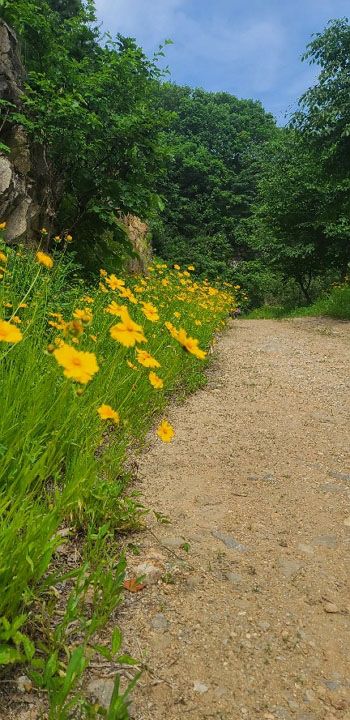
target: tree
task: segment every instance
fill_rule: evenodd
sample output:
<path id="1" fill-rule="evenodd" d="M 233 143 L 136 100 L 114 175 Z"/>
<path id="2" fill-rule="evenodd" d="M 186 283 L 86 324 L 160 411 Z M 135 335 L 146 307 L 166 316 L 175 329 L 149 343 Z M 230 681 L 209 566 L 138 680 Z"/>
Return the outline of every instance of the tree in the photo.
<path id="1" fill-rule="evenodd" d="M 164 141 L 171 150 L 171 163 L 166 173 L 160 177 L 156 187 L 164 200 L 165 207 L 160 220 L 153 224 L 154 238 L 157 250 L 166 257 L 179 261 L 179 249 L 181 245 L 184 260 L 191 253 L 200 254 L 204 248 L 202 238 L 220 238 L 220 243 L 224 242 L 226 250 L 222 257 L 227 270 L 231 268 L 230 261 L 247 250 L 237 240 L 237 229 L 241 219 L 249 216 L 256 191 L 256 150 L 273 134 L 275 127 L 272 116 L 266 113 L 260 103 L 249 100 L 240 100 L 227 93 L 213 93 L 166 83 L 157 88 L 156 100 L 159 106 L 174 113 L 170 129 L 166 132 Z M 210 265 L 215 261 L 214 242 L 205 242 Z M 228 247 L 230 262 L 226 256 Z M 180 246 L 178 238 L 183 238 Z"/>

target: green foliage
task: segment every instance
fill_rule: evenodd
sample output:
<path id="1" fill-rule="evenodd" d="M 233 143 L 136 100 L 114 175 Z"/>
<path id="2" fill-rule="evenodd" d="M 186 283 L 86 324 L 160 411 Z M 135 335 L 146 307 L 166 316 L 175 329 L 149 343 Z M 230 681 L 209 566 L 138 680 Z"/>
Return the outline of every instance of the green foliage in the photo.
<path id="1" fill-rule="evenodd" d="M 153 188 L 167 154 L 160 140 L 160 133 L 168 123 L 169 114 L 160 108 L 156 109 L 152 101 L 154 85 L 161 75 L 155 61 L 149 60 L 133 40 L 118 36 L 116 40 L 101 35 L 94 21 L 93 3 L 69 3 L 65 0 L 17 0 L 16 4 L 5 3 L 4 16 L 17 30 L 28 75 L 27 80 L 24 113 L 12 113 L 12 120 L 23 124 L 34 140 L 45 145 L 50 169 L 50 206 L 57 210 L 49 229 L 55 232 L 73 230 L 82 258 L 86 254 L 93 256 L 96 236 L 105 246 L 107 230 L 110 242 L 125 243 L 125 237 L 117 220 L 118 212 L 131 212 L 143 217 L 153 214 L 158 200 Z"/>
<path id="2" fill-rule="evenodd" d="M 172 260 L 185 263 L 192 259 L 201 271 L 212 276 L 216 274 L 231 277 L 232 261 L 246 251 L 237 237 L 237 229 L 242 218 L 249 216 L 256 189 L 256 151 L 274 132 L 273 117 L 265 113 L 260 103 L 247 100 L 240 100 L 227 93 L 213 93 L 166 83 L 158 87 L 156 102 L 165 110 L 174 113 L 172 125 L 164 137 L 164 141 L 171 151 L 171 162 L 167 172 L 160 177 L 157 187 L 164 200 L 165 207 L 160 219 L 152 224 L 155 246 L 161 255 Z"/>
<path id="3" fill-rule="evenodd" d="M 315 302 L 310 305 L 306 306 L 293 307 L 280 305 L 265 305 L 250 312 L 247 316 L 248 319 L 279 319 L 289 317 L 326 316 L 341 320 L 350 320 L 350 289 L 349 285 L 345 285 L 333 288 L 329 293 L 322 296 Z"/>

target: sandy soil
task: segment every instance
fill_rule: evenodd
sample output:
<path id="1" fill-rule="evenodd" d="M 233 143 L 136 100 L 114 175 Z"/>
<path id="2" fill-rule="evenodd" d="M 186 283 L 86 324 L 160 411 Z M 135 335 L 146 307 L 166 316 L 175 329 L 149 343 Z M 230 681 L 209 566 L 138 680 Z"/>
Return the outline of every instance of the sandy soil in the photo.
<path id="1" fill-rule="evenodd" d="M 324 320 L 304 319 L 289 321 L 235 321 L 219 342 L 208 386 L 188 399 L 182 406 L 173 405 L 167 413 L 176 430 L 176 440 L 169 446 L 153 440 L 140 465 L 141 487 L 147 505 L 170 517 L 171 526 L 149 520 L 149 530 L 133 539 L 141 553 L 130 560 L 132 566 L 148 561 L 150 586 L 137 593 L 129 594 L 121 615 L 126 648 L 143 659 L 147 667 L 133 696 L 132 717 L 136 720 L 201 720 L 209 717 L 222 720 L 334 720 L 350 720 L 350 610 L 349 577 L 350 525 L 349 387 L 350 383 L 350 324 Z M 188 553 L 180 546 L 189 542 Z"/>

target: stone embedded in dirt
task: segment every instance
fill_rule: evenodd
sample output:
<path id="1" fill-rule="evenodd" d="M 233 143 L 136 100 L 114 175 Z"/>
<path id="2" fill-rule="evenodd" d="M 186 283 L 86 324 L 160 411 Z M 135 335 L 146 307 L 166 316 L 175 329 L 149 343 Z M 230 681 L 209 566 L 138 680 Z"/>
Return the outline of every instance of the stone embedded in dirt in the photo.
<path id="1" fill-rule="evenodd" d="M 330 483 L 324 483 L 319 486 L 319 489 L 325 492 L 334 492 L 332 493 L 339 492 L 344 492 L 344 487 L 340 485 L 338 485 L 332 482 L 328 482 Z"/>
<path id="2" fill-rule="evenodd" d="M 286 578 L 291 578 L 298 574 L 302 567 L 301 563 L 295 560 L 286 558 L 280 558 L 278 563 L 281 571 Z"/>
<path id="3" fill-rule="evenodd" d="M 23 676 L 19 676 L 16 680 L 16 683 L 18 691 L 22 693 L 31 692 L 33 685 L 32 681 L 25 675 L 21 675 Z"/>
<path id="4" fill-rule="evenodd" d="M 338 606 L 334 603 L 330 602 L 326 602 L 323 607 L 324 611 L 331 614 L 334 613 L 338 613 L 339 611 L 339 610 Z"/>
<path id="5" fill-rule="evenodd" d="M 336 548 L 338 543 L 337 544 L 337 540 L 336 536 L 330 535 L 322 535 L 315 537 L 312 542 L 312 545 L 317 546 L 322 546 L 330 548 Z"/>
<path id="6" fill-rule="evenodd" d="M 152 628 L 156 630 L 161 632 L 165 632 L 168 628 L 169 626 L 169 622 L 166 618 L 163 613 L 157 613 L 151 620 L 151 624 Z"/>
<path id="7" fill-rule="evenodd" d="M 181 537 L 170 537 L 162 540 L 162 544 L 166 547 L 172 549 L 177 549 L 182 547 L 186 541 Z"/>
<path id="8" fill-rule="evenodd" d="M 348 527 L 350 527 L 350 516 L 346 518 L 345 518 L 343 522 L 344 525 Z"/>
<path id="9" fill-rule="evenodd" d="M 110 679 L 106 679 L 96 678 L 89 683 L 87 687 L 88 691 L 98 702 L 103 708 L 108 709 L 110 705 L 111 700 L 114 688 L 114 680 Z"/>
<path id="10" fill-rule="evenodd" d="M 225 544 L 226 547 L 236 550 L 240 552 L 244 552 L 248 551 L 248 547 L 240 543 L 232 536 L 228 534 L 221 532 L 217 530 L 212 530 L 211 533 L 213 536 Z"/>
<path id="11" fill-rule="evenodd" d="M 159 563 L 156 564 L 152 562 L 146 561 L 137 566 L 135 569 L 136 576 L 141 579 L 143 584 L 150 585 L 156 583 L 163 575 L 165 570 L 164 566 Z"/>
<path id="12" fill-rule="evenodd" d="M 312 546 L 308 544 L 300 543 L 297 545 L 299 551 L 303 553 L 309 555 L 314 555 L 314 550 Z"/>
<path id="13" fill-rule="evenodd" d="M 328 475 L 338 480 L 341 480 L 345 482 L 350 482 L 350 474 L 336 471 L 329 471 Z"/>
<path id="14" fill-rule="evenodd" d="M 206 693 L 209 689 L 209 687 L 205 684 L 200 681 L 194 681 L 193 685 L 194 691 L 200 694 L 202 694 Z"/>
<path id="15" fill-rule="evenodd" d="M 227 572 L 225 575 L 226 579 L 235 585 L 239 585 L 242 582 L 243 578 L 241 574 L 234 572 Z"/>
<path id="16" fill-rule="evenodd" d="M 342 685 L 341 681 L 339 680 L 324 680 L 324 685 L 330 690 L 334 691 L 339 689 Z"/>

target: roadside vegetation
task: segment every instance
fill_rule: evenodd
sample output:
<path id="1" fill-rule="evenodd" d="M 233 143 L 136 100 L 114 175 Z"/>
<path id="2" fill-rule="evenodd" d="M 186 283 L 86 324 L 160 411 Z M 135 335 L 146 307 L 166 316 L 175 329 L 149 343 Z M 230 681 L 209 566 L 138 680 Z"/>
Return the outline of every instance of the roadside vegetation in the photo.
<path id="1" fill-rule="evenodd" d="M 30 677 L 49 694 L 50 719 L 63 720 L 76 708 L 86 717 L 100 716 L 78 692 L 78 685 L 94 650 L 123 664 L 135 662 L 121 653 L 118 629 L 109 647 L 98 647 L 96 636 L 121 600 L 126 565 L 119 547 L 120 534 L 140 526 L 145 511 L 124 467 L 127 454 L 141 445 L 148 430 L 154 424 L 158 442 L 171 442 L 176 432 L 163 414 L 169 395 L 184 388 L 192 391 L 201 381 L 208 348 L 234 304 L 231 288 L 218 288 L 193 279 L 194 267 L 169 269 L 163 261 L 154 261 L 149 267 L 147 277 L 122 278 L 101 268 L 96 284 L 88 286 L 79 276 L 79 269 L 62 251 L 52 256 L 40 250 L 33 253 L 22 247 L 11 249 L 2 244 L 0 250 L 3 277 L 0 286 L 0 377 L 1 432 L 0 617 L 0 665 L 26 663 Z M 59 562 L 59 549 L 72 538 L 79 539 L 75 561 L 66 567 Z M 108 718 L 126 718 L 126 700 L 117 689 Z M 61 612 L 57 623 L 57 606 Z"/>

